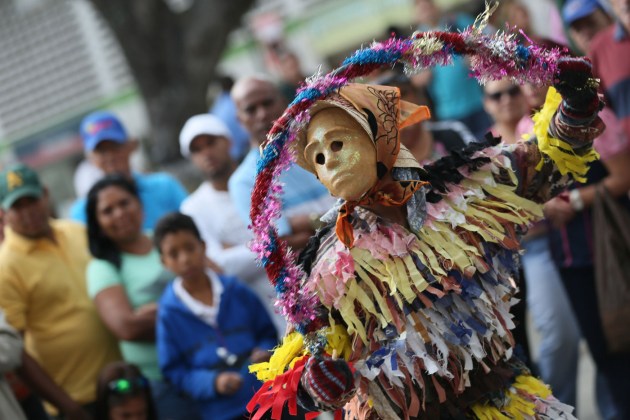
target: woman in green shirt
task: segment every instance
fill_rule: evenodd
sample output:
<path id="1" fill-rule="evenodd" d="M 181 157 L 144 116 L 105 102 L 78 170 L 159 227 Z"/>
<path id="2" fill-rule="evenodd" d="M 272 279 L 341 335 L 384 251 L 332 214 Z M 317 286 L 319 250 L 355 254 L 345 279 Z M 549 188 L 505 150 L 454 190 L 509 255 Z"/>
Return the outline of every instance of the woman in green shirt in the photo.
<path id="1" fill-rule="evenodd" d="M 94 300 L 98 311 L 105 324 L 119 340 L 121 351 L 125 360 L 138 366 L 150 381 L 159 417 L 171 419 L 184 419 L 195 418 L 196 413 L 189 413 L 193 404 L 181 396 L 168 384 L 163 381 L 159 368 L 155 342 L 155 327 L 158 301 L 165 286 L 174 277 L 162 267 L 159 255 L 150 238 L 142 231 L 143 211 L 136 187 L 133 182 L 121 176 L 111 174 L 95 184 L 88 194 L 86 207 L 89 247 L 94 258 L 87 267 L 88 292 Z"/>

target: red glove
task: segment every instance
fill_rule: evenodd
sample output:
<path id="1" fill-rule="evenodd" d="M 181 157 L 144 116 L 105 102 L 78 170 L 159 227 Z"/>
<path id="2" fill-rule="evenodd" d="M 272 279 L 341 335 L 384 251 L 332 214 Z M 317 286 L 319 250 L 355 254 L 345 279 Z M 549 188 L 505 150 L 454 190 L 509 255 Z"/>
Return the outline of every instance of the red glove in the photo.
<path id="1" fill-rule="evenodd" d="M 562 57 L 557 62 L 558 70 L 555 77 L 554 86 L 561 95 L 565 103 L 569 108 L 567 113 L 571 116 L 580 118 L 581 117 L 591 116 L 599 110 L 599 101 L 596 88 L 592 83 L 593 76 L 592 71 L 592 66 L 589 60 L 583 57 Z"/>

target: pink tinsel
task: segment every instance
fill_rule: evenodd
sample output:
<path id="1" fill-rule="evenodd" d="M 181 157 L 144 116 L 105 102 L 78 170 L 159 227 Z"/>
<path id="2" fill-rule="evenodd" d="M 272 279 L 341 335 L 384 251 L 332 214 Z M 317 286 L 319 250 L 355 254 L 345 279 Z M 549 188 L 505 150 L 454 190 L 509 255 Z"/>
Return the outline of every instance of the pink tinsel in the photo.
<path id="1" fill-rule="evenodd" d="M 390 39 L 359 51 L 343 66 L 325 75 L 311 78 L 298 92 L 299 100 L 293 103 L 276 123 L 268 136 L 269 144 L 277 144 L 281 139 L 284 144 L 278 155 L 269 161 L 269 167 L 263 169 L 271 170 L 271 180 L 268 172 L 260 171 L 265 177 L 258 176 L 252 200 L 252 228 L 255 238 L 251 246 L 260 259 L 274 261 L 265 265 L 272 284 L 281 290 L 278 306 L 292 324 L 305 326 L 316 317 L 318 302 L 314 292 L 301 289 L 301 279 L 304 274 L 295 263 L 295 257 L 282 246 L 274 246 L 271 235 L 276 236 L 275 228 L 270 226 L 280 216 L 281 208 L 280 195 L 282 191 L 278 178 L 294 161 L 291 151 L 296 132 L 309 121 L 308 107 L 328 93 L 344 86 L 353 78 L 366 75 L 377 68 L 391 66 L 397 62 L 402 62 L 410 73 L 438 65 L 450 64 L 454 55 L 466 55 L 470 57 L 471 75 L 483 83 L 492 80 L 508 77 L 519 83 L 552 84 L 557 70 L 556 62 L 565 52 L 558 49 L 549 49 L 532 44 L 526 47 L 518 44 L 513 34 L 500 31 L 493 35 L 484 34 L 480 27 L 471 27 L 460 33 L 434 32 L 418 33 L 407 39 Z"/>

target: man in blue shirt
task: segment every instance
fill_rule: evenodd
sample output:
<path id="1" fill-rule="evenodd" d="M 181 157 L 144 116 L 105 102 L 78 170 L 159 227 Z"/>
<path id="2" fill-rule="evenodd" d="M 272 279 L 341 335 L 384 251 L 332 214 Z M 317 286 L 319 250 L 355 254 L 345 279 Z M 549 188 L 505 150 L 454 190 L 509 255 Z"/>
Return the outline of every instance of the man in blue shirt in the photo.
<path id="1" fill-rule="evenodd" d="M 144 229 L 151 230 L 163 215 L 178 210 L 187 193 L 180 183 L 170 175 L 165 173 L 142 174 L 132 172 L 130 162 L 130 156 L 138 144 L 128 138 L 125 128 L 116 116 L 109 112 L 97 111 L 85 117 L 81 123 L 80 132 L 86 153 L 91 163 L 107 175 L 117 173 L 133 179 L 136 184 L 144 210 Z M 70 217 L 75 220 L 86 223 L 86 198 L 78 198 L 70 209 Z"/>
<path id="2" fill-rule="evenodd" d="M 280 92 L 273 82 L 262 77 L 249 77 L 238 80 L 232 90 L 232 96 L 237 108 L 237 115 L 241 123 L 250 134 L 250 151 L 229 180 L 228 189 L 238 213 L 248 226 L 251 222 L 249 216 L 251 196 L 255 181 L 257 164 L 260 154 L 259 147 L 264 141 L 275 120 L 280 117 L 286 105 Z M 311 174 L 295 164 L 279 178 L 283 184 L 282 205 L 282 215 L 278 222 L 278 233 L 293 249 L 299 249 L 305 246 L 318 224 L 320 216 L 334 205 L 334 200 L 323 185 Z"/>

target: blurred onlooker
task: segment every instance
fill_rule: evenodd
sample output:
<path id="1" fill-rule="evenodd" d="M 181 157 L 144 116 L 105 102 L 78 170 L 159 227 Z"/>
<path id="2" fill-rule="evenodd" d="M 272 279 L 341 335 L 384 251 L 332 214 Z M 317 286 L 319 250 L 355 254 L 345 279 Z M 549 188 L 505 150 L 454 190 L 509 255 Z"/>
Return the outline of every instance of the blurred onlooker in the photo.
<path id="1" fill-rule="evenodd" d="M 404 128 L 401 132 L 401 142 L 421 164 L 431 163 L 455 150 L 459 150 L 463 148 L 469 143 L 476 140 L 473 135 L 464 124 L 458 121 L 445 120 L 440 122 L 424 121 Z M 394 69 L 382 73 L 374 80 L 374 84 L 392 86 L 400 88 L 400 96 L 402 100 L 419 105 L 431 106 L 424 88 L 416 88 L 408 77 L 401 71 Z"/>
<path id="2" fill-rule="evenodd" d="M 73 177 L 73 181 L 76 197 L 85 197 L 90 189 L 98 180 L 104 176 L 104 172 L 93 164 L 89 159 L 84 159 L 76 167 Z"/>
<path id="3" fill-rule="evenodd" d="M 490 131 L 493 135 L 501 137 L 503 143 L 512 144 L 518 140 L 516 133 L 516 128 L 521 119 L 526 114 L 527 106 L 520 87 L 507 79 L 500 79 L 502 80 L 490 81 L 484 87 L 484 107 L 494 122 L 490 128 Z"/>
<path id="4" fill-rule="evenodd" d="M 151 392 L 151 387 L 148 380 L 135 365 L 124 362 L 115 362 L 106 366 L 99 375 L 97 389 L 97 413 L 96 420 L 158 420 Z"/>
<path id="5" fill-rule="evenodd" d="M 49 194 L 33 170 L 23 165 L 14 165 L 0 173 L 0 202 L 5 213 L 6 237 L 0 249 L 0 305 L 5 310 L 8 323 L 26 336 L 26 350 L 23 355 L 23 364 L 17 372 L 42 398 L 50 402 L 68 419 L 87 419 L 94 410 L 97 375 L 104 365 L 120 357 L 116 343 L 101 321 L 86 291 L 85 270 L 90 257 L 84 227 L 73 222 L 49 219 Z"/>
<path id="6" fill-rule="evenodd" d="M 541 337 L 538 347 L 538 359 L 536 364 L 541 378 L 553 388 L 554 396 L 564 403 L 575 406 L 576 402 L 580 334 L 579 327 L 559 273 L 551 254 L 547 233 L 548 229 L 546 222 L 540 222 L 531 227 L 521 241 L 521 246 L 525 251 L 521 257 L 524 279 L 526 283 L 526 303 L 534 325 Z M 531 112 L 522 117 L 516 128 L 516 140 L 533 134 L 534 124 L 531 114 L 544 106 L 548 86 L 537 86 L 527 83 L 520 88 Z"/>
<path id="7" fill-rule="evenodd" d="M 5 215 L 4 211 L 0 206 L 0 243 L 1 245 L 4 240 L 4 235 L 5 219 Z"/>
<path id="8" fill-rule="evenodd" d="M 257 296 L 234 278 L 218 275 L 205 265 L 205 246 L 192 218 L 179 212 L 161 218 L 155 230 L 155 242 L 165 266 L 178 276 L 165 292 L 160 301 L 157 334 L 160 365 L 166 377 L 181 390 L 191 395 L 197 402 L 204 419 L 229 420 L 246 417 L 246 405 L 262 384 L 248 370 L 249 364 L 269 361 L 271 348 L 277 345 L 277 332 Z"/>
<path id="9" fill-rule="evenodd" d="M 27 420 L 11 389 L 4 379 L 4 374 L 15 369 L 21 365 L 23 350 L 23 344 L 19 333 L 6 322 L 4 313 L 0 308 L 0 418 L 4 419 Z"/>
<path id="10" fill-rule="evenodd" d="M 163 380 L 159 367 L 155 342 L 155 331 L 157 312 L 157 302 L 172 275 L 162 267 L 159 255 L 151 240 L 142 230 L 142 205 L 134 183 L 121 175 L 109 175 L 97 182 L 87 195 L 87 224 L 89 248 L 94 258 L 87 267 L 87 282 L 88 292 L 105 324 L 119 340 L 120 348 L 124 360 L 139 367 L 143 374 L 151 380 L 151 386 L 160 419 L 193 419 L 196 413 L 189 411 L 190 401 L 184 398 L 167 382 Z"/>
<path id="11" fill-rule="evenodd" d="M 592 254 L 593 246 L 592 216 L 590 208 L 593 203 L 597 185 L 602 185 L 630 212 L 630 203 L 627 195 L 630 188 L 630 144 L 628 136 L 611 110 L 605 109 L 599 114 L 607 127 L 605 132 L 595 140 L 594 147 L 600 154 L 602 160 L 591 163 L 586 184 L 574 186 L 568 193 L 555 198 L 545 204 L 545 217 L 557 228 L 550 233 L 552 254 L 560 269 L 560 274 L 580 327 L 581 332 L 587 343 L 598 370 L 604 377 L 613 400 L 613 409 L 600 405 L 606 418 L 630 418 L 630 401 L 627 397 L 630 386 L 630 353 L 610 354 L 607 349 L 599 313 Z M 573 41 L 590 54 L 596 49 L 595 41 L 602 33 L 606 33 L 606 20 L 599 5 L 591 0 L 571 0 L 563 7 L 563 16 L 570 27 L 570 35 L 578 35 Z M 625 56 L 619 51 L 622 56 L 607 65 L 624 67 Z M 583 20 L 590 21 L 589 28 L 580 28 Z"/>
<path id="12" fill-rule="evenodd" d="M 454 57 L 452 65 L 442 66 L 436 66 L 429 70 L 425 70 L 412 78 L 416 86 L 427 86 L 429 93 L 434 104 L 433 112 L 438 120 L 458 120 L 464 123 L 477 138 L 482 138 L 491 121 L 484 110 L 482 102 L 482 90 L 477 81 L 469 75 L 470 71 L 466 58 Z M 461 30 L 472 24 L 474 20 L 471 16 L 464 14 L 447 15 L 443 14 L 433 0 L 415 0 L 416 22 L 420 31 L 435 30 L 449 30 L 454 31 Z"/>
<path id="13" fill-rule="evenodd" d="M 193 218 L 200 231 L 206 245 L 206 255 L 215 261 L 226 275 L 232 275 L 246 282 L 264 303 L 278 330 L 279 335 L 284 333 L 287 321 L 274 310 L 275 292 L 268 280 L 265 271 L 257 262 L 254 254 L 247 245 L 251 238 L 251 233 L 238 215 L 231 197 L 228 192 L 228 181 L 237 166 L 229 154 L 231 139 L 229 129 L 214 115 L 203 114 L 191 117 L 184 125 L 180 134 L 180 151 L 183 156 L 190 159 L 203 174 L 205 181 L 182 203 L 181 211 Z"/>
<path id="14" fill-rule="evenodd" d="M 229 129 L 232 141 L 230 151 L 230 155 L 236 162 L 240 162 L 248 152 L 250 147 L 249 140 L 249 136 L 247 132 L 238 121 L 236 107 L 231 97 L 230 93 L 234 83 L 233 79 L 228 76 L 223 76 L 218 79 L 221 85 L 221 91 L 213 103 L 210 113 L 218 117 Z"/>
<path id="15" fill-rule="evenodd" d="M 6 372 L 4 375 L 6 381 L 13 392 L 24 414 L 30 420 L 48 420 L 48 417 L 40 400 L 24 382 L 13 372 Z M 4 240 L 5 213 L 0 205 L 0 246 Z M 0 382 L 2 379 L 2 373 L 0 373 Z"/>
<path id="16" fill-rule="evenodd" d="M 486 130 L 495 136 L 500 136 L 503 143 L 512 144 L 518 140 L 515 133 L 516 126 L 524 114 L 527 107 L 519 86 L 507 79 L 501 79 L 488 82 L 483 88 L 484 98 L 483 102 L 486 110 L 493 120 L 493 125 Z M 526 325 L 526 299 L 528 292 L 526 282 L 520 282 L 517 297 L 520 301 L 512 307 L 512 312 L 516 320 L 516 326 L 512 332 L 515 340 L 518 345 L 519 357 L 531 367 L 532 363 Z"/>
<path id="17" fill-rule="evenodd" d="M 615 113 L 624 130 L 626 136 L 630 137 L 630 53 L 630 5 L 627 0 L 611 0 L 616 19 L 616 24 L 603 28 L 607 23 L 606 15 L 594 0 L 568 0 L 563 9 L 564 22 L 571 27 L 571 36 L 587 37 L 592 34 L 590 45 L 584 47 L 593 64 L 593 72 L 601 81 L 601 86 L 606 96 L 609 105 Z"/>
<path id="18" fill-rule="evenodd" d="M 249 217 L 252 191 L 255 183 L 257 163 L 260 156 L 259 146 L 266 140 L 266 135 L 273 125 L 274 121 L 282 115 L 286 102 L 273 82 L 263 77 L 247 77 L 237 81 L 232 90 L 232 96 L 236 104 L 239 120 L 250 134 L 251 150 L 229 180 L 229 192 L 238 213 L 247 226 L 251 223 Z M 278 233 L 294 250 L 303 248 L 319 223 L 319 217 L 334 205 L 334 200 L 323 185 L 310 173 L 295 164 L 279 178 L 284 185 L 282 199 L 282 217 L 277 221 Z"/>
<path id="19" fill-rule="evenodd" d="M 297 55 L 286 46 L 284 40 L 278 40 L 264 45 L 264 55 L 267 69 L 279 79 L 278 88 L 287 103 L 291 102 L 294 98 L 297 90 L 306 77 L 302 70 L 300 61 Z"/>
<path id="20" fill-rule="evenodd" d="M 528 2 L 525 0 L 503 0 L 498 3 L 499 7 L 489 18 L 489 22 L 492 27 L 499 30 L 516 29 L 515 34 L 520 43 L 529 44 L 530 40 L 538 44 L 553 43 L 559 45 L 566 45 L 568 44 L 559 10 L 555 0 L 539 0 L 535 2 Z M 533 27 L 536 22 L 539 30 L 544 30 L 543 34 L 535 32 Z M 534 12 L 533 19 L 544 17 L 543 22 L 533 21 L 531 12 Z M 545 24 L 544 28 L 540 27 Z"/>
<path id="21" fill-rule="evenodd" d="M 613 397 L 615 407 L 609 408 L 600 402 L 602 397 L 598 388 L 598 403 L 605 418 L 630 418 L 630 402 L 627 397 L 627 391 L 630 387 L 630 354 L 609 354 L 607 350 L 598 308 L 593 265 L 592 216 L 590 209 L 594 199 L 596 184 L 601 184 L 630 211 L 630 202 L 627 197 L 630 187 L 630 144 L 619 123 L 611 111 L 606 109 L 599 114 L 606 125 L 606 130 L 594 143 L 595 149 L 600 153 L 601 161 L 593 162 L 589 171 L 587 183 L 583 185 L 577 185 L 568 193 L 553 199 L 545 204 L 545 217 L 557 228 L 550 233 L 552 254 L 560 270 L 561 278 L 577 319 L 582 335 L 585 339 L 599 372 L 606 378 L 608 391 Z M 613 412 L 617 414 L 609 417 L 606 412 Z"/>
<path id="22" fill-rule="evenodd" d="M 139 144 L 129 138 L 124 127 L 118 118 L 110 112 L 98 111 L 86 116 L 81 123 L 81 134 L 85 150 L 91 163 L 99 169 L 106 175 L 113 174 L 119 174 L 128 178 L 136 184 L 144 209 L 144 221 L 143 225 L 145 229 L 152 229 L 159 218 L 166 213 L 177 210 L 188 193 L 176 179 L 165 173 L 140 174 L 131 171 L 130 156 Z M 81 197 L 71 206 L 70 218 L 86 223 L 86 197 Z"/>
<path id="23" fill-rule="evenodd" d="M 604 10 L 597 0 L 570 0 L 565 3 L 562 11 L 564 20 L 568 28 L 568 32 L 576 47 L 584 54 L 588 54 L 591 49 L 590 45 L 597 34 L 610 27 L 614 21 Z"/>
<path id="24" fill-rule="evenodd" d="M 518 0 L 504 0 L 499 2 L 497 10 L 490 16 L 489 21 L 490 25 L 497 30 L 517 29 L 515 35 L 520 43 L 527 43 L 525 36 L 535 41 L 537 37 L 532 33 L 530 16 L 527 7 Z"/>

